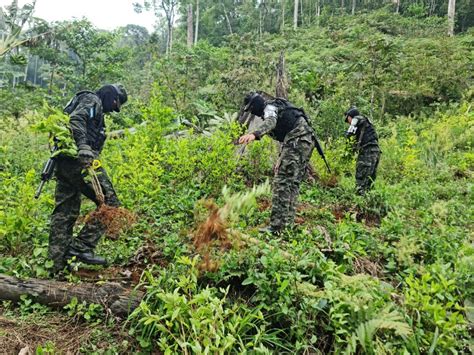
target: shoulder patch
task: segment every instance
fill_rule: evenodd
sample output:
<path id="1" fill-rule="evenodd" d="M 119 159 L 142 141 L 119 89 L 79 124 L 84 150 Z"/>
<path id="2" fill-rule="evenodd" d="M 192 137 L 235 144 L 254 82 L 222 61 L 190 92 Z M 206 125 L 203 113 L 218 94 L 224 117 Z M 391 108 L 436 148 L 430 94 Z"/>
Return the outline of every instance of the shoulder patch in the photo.
<path id="1" fill-rule="evenodd" d="M 277 118 L 277 113 L 278 109 L 275 105 L 271 104 L 267 104 L 264 110 L 264 119 L 267 118 L 272 117 Z"/>
<path id="2" fill-rule="evenodd" d="M 358 121 L 359 121 L 357 117 L 353 117 L 352 120 L 351 124 L 348 130 L 347 131 L 348 134 L 355 134 L 357 131 L 357 127 Z"/>

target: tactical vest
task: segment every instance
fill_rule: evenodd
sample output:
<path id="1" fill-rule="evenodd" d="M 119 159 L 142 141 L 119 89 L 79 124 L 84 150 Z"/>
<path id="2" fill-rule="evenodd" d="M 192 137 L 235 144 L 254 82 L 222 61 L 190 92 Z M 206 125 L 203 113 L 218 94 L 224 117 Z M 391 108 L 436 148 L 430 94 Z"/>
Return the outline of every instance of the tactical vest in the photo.
<path id="1" fill-rule="evenodd" d="M 358 143 L 358 147 L 361 148 L 368 146 L 378 146 L 378 136 L 372 124 L 369 119 L 363 116 L 355 116 L 359 120 L 358 127 L 356 134 L 356 139 Z"/>
<path id="2" fill-rule="evenodd" d="M 277 118 L 276 127 L 268 134 L 273 138 L 281 142 L 283 142 L 287 134 L 293 130 L 298 124 L 302 118 L 307 120 L 307 117 L 302 109 L 298 108 L 294 106 L 288 101 L 284 99 L 278 98 L 266 103 L 276 106 L 278 109 L 278 114 Z"/>
<path id="3" fill-rule="evenodd" d="M 96 105 L 90 107 L 86 124 L 87 131 L 86 134 L 87 144 L 95 151 L 100 153 L 104 145 L 106 139 L 105 126 L 104 114 L 102 112 L 102 107 L 96 107 Z M 93 92 L 89 91 L 80 91 L 72 98 L 63 110 L 66 114 L 70 115 L 76 108 L 82 99 L 88 94 L 97 95 Z M 97 101 L 100 102 L 100 99 Z"/>

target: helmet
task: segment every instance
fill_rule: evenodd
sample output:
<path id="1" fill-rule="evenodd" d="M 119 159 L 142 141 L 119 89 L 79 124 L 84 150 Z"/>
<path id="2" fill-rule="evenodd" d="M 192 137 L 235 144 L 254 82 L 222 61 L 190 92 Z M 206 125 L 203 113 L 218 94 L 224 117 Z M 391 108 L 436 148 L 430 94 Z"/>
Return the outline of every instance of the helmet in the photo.
<path id="1" fill-rule="evenodd" d="M 349 117 L 353 118 L 359 115 L 361 115 L 360 114 L 357 108 L 353 106 L 354 107 L 350 107 L 345 113 L 344 116 L 344 120 L 348 119 L 347 118 L 347 116 L 351 116 Z"/>
<path id="2" fill-rule="evenodd" d="M 257 92 L 249 92 L 244 99 L 244 111 L 249 112 L 250 112 L 254 115 L 258 116 L 263 117 L 265 105 L 265 100 L 261 94 Z"/>

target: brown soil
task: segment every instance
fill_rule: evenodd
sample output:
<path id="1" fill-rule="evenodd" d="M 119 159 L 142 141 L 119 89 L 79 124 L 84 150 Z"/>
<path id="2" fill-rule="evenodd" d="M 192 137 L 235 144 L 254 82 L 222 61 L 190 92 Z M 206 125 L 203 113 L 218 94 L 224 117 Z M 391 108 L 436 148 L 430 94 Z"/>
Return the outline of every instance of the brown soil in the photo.
<path id="1" fill-rule="evenodd" d="M 359 257 L 354 260 L 354 268 L 356 273 L 362 273 L 370 275 L 374 277 L 379 277 L 379 278 L 383 276 L 383 269 L 381 265 L 377 262 L 373 261 L 366 257 Z"/>
<path id="2" fill-rule="evenodd" d="M 318 181 L 319 185 L 330 188 L 333 188 L 337 186 L 339 182 L 339 176 L 334 174 L 326 175 L 322 175 L 314 174 L 314 179 Z"/>
<path id="3" fill-rule="evenodd" d="M 271 200 L 266 198 L 263 198 L 258 200 L 258 209 L 261 213 L 262 212 L 271 208 Z"/>
<path id="4" fill-rule="evenodd" d="M 365 212 L 358 212 L 356 216 L 357 221 L 360 222 L 364 221 L 365 224 L 369 227 L 376 227 L 380 226 L 381 218 L 378 214 L 371 213 Z"/>
<path id="5" fill-rule="evenodd" d="M 347 206 L 336 205 L 333 209 L 333 214 L 336 220 L 336 221 L 340 221 L 343 219 L 346 212 L 350 212 L 350 208 L 346 207 Z"/>
<path id="6" fill-rule="evenodd" d="M 371 227 L 376 227 L 380 226 L 381 220 L 381 216 L 375 213 L 361 211 L 356 207 L 340 205 L 334 206 L 332 211 L 336 221 L 341 221 L 344 217 L 346 213 L 351 213 L 356 215 L 356 220 L 359 222 L 364 222 L 366 226 Z"/>
<path id="7" fill-rule="evenodd" d="M 304 224 L 305 223 L 305 219 L 304 218 L 300 216 L 296 216 L 294 222 L 295 224 L 300 225 Z"/>
<path id="8" fill-rule="evenodd" d="M 97 281 L 117 281 L 132 287 L 136 286 L 140 281 L 141 276 L 144 270 L 150 265 L 158 265 L 164 268 L 168 265 L 168 261 L 161 251 L 152 241 L 146 241 L 135 253 L 135 255 L 131 257 L 127 265 L 123 266 L 112 266 L 99 270 L 83 269 L 73 272 L 73 275 L 80 277 L 82 281 L 94 282 Z"/>

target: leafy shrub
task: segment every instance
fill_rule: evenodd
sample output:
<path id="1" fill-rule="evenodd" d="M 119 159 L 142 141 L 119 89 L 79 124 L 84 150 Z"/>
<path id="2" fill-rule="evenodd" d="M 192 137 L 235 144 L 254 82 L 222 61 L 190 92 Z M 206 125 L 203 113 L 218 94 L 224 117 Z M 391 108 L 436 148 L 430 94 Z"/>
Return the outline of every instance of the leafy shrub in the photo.
<path id="1" fill-rule="evenodd" d="M 142 282 L 148 291 L 145 298 L 131 316 L 131 333 L 137 337 L 142 347 L 147 348 L 158 348 L 166 354 L 177 352 L 184 352 L 203 353 L 233 351 L 244 351 L 250 347 L 265 350 L 266 346 L 278 341 L 274 334 L 268 331 L 262 313 L 258 308 L 250 309 L 243 304 L 236 303 L 232 305 L 228 303 L 227 296 L 228 290 L 207 287 L 203 289 L 198 288 L 198 280 L 197 259 L 191 259 L 181 256 L 171 268 L 156 278 L 148 271 L 144 273 Z"/>

